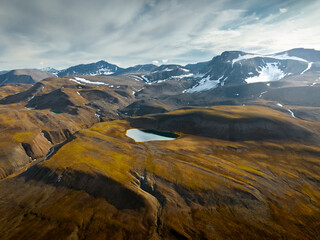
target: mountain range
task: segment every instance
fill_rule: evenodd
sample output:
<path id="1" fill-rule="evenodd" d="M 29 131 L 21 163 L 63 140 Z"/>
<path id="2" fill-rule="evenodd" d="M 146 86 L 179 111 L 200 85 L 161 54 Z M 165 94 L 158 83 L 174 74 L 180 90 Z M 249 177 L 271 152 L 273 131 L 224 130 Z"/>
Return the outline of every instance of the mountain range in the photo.
<path id="1" fill-rule="evenodd" d="M 133 67 L 125 68 L 120 67 L 102 60 L 95 63 L 77 65 L 61 70 L 57 70 L 52 68 L 42 69 L 43 70 L 61 77 L 77 75 L 104 76 L 112 75 L 135 74 L 143 79 L 147 82 L 152 82 L 163 81 L 173 79 L 190 79 L 195 80 L 196 84 L 192 88 L 187 90 L 189 92 L 199 92 L 219 86 L 260 82 L 267 82 L 276 81 L 289 76 L 299 75 L 320 70 L 320 51 L 312 49 L 297 48 L 292 50 L 266 55 L 262 55 L 237 51 L 227 51 L 215 57 L 210 61 L 193 64 L 187 64 L 186 66 L 176 65 L 164 65 L 158 66 L 151 64 L 141 65 L 137 65 Z"/>
<path id="2" fill-rule="evenodd" d="M 158 66 L 150 64 L 124 68 L 102 61 L 74 66 L 60 71 L 49 68 L 44 71 L 29 69 L 8 71 L 0 76 L 0 239 L 294 239 L 318 239 L 320 226 L 320 51 L 300 48 L 273 54 L 264 55 L 234 51 L 226 51 L 206 62 L 184 65 L 170 64 Z"/>

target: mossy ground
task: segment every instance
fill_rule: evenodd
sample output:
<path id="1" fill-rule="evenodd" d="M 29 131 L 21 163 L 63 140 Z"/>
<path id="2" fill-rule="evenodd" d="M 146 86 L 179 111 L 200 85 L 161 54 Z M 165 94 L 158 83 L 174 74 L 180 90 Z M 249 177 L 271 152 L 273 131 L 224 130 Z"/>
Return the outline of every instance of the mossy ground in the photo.
<path id="1" fill-rule="evenodd" d="M 173 141 L 137 143 L 124 134 L 131 126 L 126 120 L 95 124 L 92 128 L 80 131 L 75 140 L 61 148 L 51 159 L 39 165 L 54 170 L 58 175 L 66 171 L 79 171 L 89 174 L 101 174 L 113 179 L 129 189 L 140 192 L 140 186 L 136 184 L 138 175 L 140 180 L 144 178 L 165 197 L 166 203 L 163 207 L 161 218 L 161 226 L 162 236 L 178 236 L 188 238 L 227 239 L 275 239 L 279 238 L 290 239 L 311 239 L 316 237 L 319 232 L 319 224 L 317 220 L 320 216 L 319 166 L 320 147 L 316 145 L 305 145 L 300 143 L 275 141 L 251 141 L 233 142 L 185 134 L 180 134 L 179 138 Z M 109 221 L 119 219 L 113 216 Z"/>

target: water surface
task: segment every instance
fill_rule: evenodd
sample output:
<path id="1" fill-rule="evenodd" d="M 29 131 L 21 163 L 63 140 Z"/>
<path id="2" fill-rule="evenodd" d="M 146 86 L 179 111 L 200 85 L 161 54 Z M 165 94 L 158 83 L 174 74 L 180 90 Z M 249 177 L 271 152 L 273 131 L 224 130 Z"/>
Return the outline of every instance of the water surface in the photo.
<path id="1" fill-rule="evenodd" d="M 128 129 L 126 133 L 127 136 L 133 139 L 137 142 L 157 141 L 167 141 L 176 139 L 178 136 L 178 135 L 173 133 L 167 132 L 162 132 L 154 130 L 146 130 L 132 129 Z"/>

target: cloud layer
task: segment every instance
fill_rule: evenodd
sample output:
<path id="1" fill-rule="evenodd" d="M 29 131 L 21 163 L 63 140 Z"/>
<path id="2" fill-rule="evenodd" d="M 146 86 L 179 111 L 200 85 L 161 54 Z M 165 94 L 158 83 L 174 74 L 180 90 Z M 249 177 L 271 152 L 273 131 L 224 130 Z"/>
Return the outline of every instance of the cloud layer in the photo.
<path id="1" fill-rule="evenodd" d="M 26 1 L 16 0 L 2 0 L 0 4 L 0 70 L 18 68 L 36 68 L 49 66 L 59 68 L 103 59 L 121 66 L 127 66 L 142 63 L 178 63 L 182 64 L 201 61 L 206 61 L 226 50 L 239 50 L 266 53 L 280 51 L 296 47 L 303 47 L 320 49 L 320 2 L 316 0 L 301 1 L 295 0 L 245 0 L 241 1 L 231 0 L 197 0 L 88 0 L 30 0 Z"/>

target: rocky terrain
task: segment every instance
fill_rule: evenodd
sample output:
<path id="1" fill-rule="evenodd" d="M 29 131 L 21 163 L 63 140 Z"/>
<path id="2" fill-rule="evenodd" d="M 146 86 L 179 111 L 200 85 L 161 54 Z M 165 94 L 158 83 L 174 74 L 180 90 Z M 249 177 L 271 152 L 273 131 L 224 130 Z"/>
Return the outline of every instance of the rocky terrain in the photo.
<path id="1" fill-rule="evenodd" d="M 60 78 L 40 70 L 14 71 L 1 75 L 0 96 L 0 239 L 298 239 L 320 239 L 320 178 L 319 174 L 320 140 L 320 51 L 309 49 L 295 49 L 264 56 L 236 51 L 225 52 L 209 61 L 185 66 L 175 65 L 139 65 L 126 69 L 101 61 L 97 63 L 80 65 L 56 73 Z M 137 142 L 126 133 L 131 129 L 147 130 L 152 133 L 176 134 L 177 138 L 164 141 Z"/>

